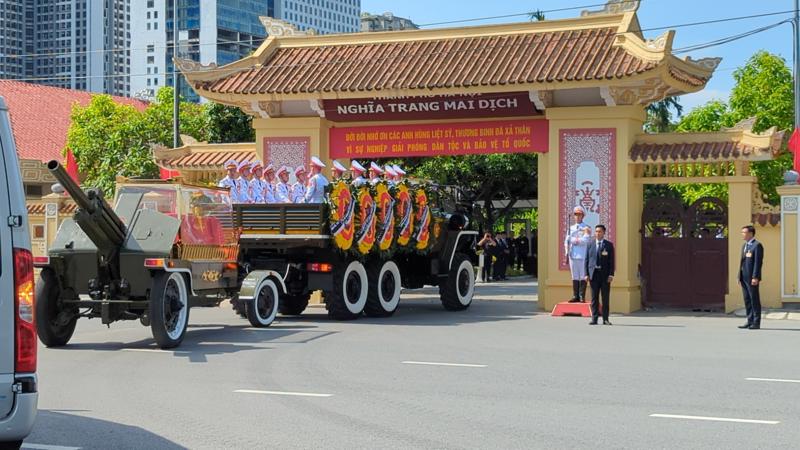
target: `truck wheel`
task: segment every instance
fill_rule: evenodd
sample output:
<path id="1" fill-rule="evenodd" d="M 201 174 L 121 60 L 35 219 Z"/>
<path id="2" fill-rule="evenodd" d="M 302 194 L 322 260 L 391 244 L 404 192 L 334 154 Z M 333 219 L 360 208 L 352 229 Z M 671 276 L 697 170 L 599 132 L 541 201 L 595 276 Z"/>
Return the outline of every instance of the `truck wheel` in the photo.
<path id="1" fill-rule="evenodd" d="M 287 294 L 280 297 L 279 308 L 279 312 L 283 315 L 301 315 L 308 305 L 311 293 L 304 293 L 306 294 L 292 295 Z"/>
<path id="2" fill-rule="evenodd" d="M 452 311 L 464 310 L 470 306 L 474 294 L 475 278 L 474 269 L 468 256 L 462 253 L 455 253 L 451 267 L 446 279 L 439 286 L 440 299 L 445 309 Z"/>
<path id="3" fill-rule="evenodd" d="M 238 293 L 231 297 L 230 301 L 232 308 L 237 315 L 243 318 L 247 318 L 246 307 L 244 303 L 239 300 L 239 296 Z"/>
<path id="4" fill-rule="evenodd" d="M 66 345 L 73 335 L 78 317 L 76 312 L 63 310 L 59 304 L 59 295 L 60 291 L 55 273 L 52 268 L 43 268 L 35 287 L 35 319 L 39 338 L 46 347 L 58 347 Z"/>
<path id="5" fill-rule="evenodd" d="M 357 261 L 352 261 L 343 269 L 339 267 L 334 269 L 333 282 L 333 290 L 325 293 L 326 297 L 326 306 L 328 310 L 328 316 L 336 320 L 351 320 L 357 318 L 363 311 L 367 302 L 368 286 L 368 282 L 366 270 L 361 262 Z"/>
<path id="6" fill-rule="evenodd" d="M 399 269 L 397 265 L 394 261 L 389 260 L 381 264 L 371 264 L 367 270 L 368 280 L 368 295 L 364 313 L 369 317 L 387 317 L 392 315 L 397 308 L 400 300 L 401 286 L 401 277 Z"/>
<path id="7" fill-rule="evenodd" d="M 256 293 L 253 299 L 245 303 L 247 318 L 252 326 L 257 327 L 268 327 L 273 322 L 278 311 L 278 290 L 273 279 L 265 278 L 255 291 Z"/>
<path id="8" fill-rule="evenodd" d="M 177 347 L 183 339 L 187 329 L 189 312 L 189 306 L 186 282 L 182 274 L 175 272 L 160 272 L 154 276 L 149 301 L 151 328 L 154 339 L 160 348 L 165 349 Z"/>

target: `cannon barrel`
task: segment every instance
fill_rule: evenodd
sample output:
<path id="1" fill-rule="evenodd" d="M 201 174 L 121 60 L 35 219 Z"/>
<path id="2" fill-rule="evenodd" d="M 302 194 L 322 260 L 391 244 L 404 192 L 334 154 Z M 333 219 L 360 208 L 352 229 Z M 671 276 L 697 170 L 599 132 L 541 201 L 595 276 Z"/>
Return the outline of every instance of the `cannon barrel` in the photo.
<path id="1" fill-rule="evenodd" d="M 100 191 L 93 189 L 88 191 L 88 195 L 75 183 L 58 161 L 52 159 L 47 165 L 48 169 L 75 202 L 79 209 L 76 213 L 74 218 L 81 228 L 99 249 L 110 251 L 122 245 L 126 235 L 126 228 L 124 224 L 104 199 Z"/>

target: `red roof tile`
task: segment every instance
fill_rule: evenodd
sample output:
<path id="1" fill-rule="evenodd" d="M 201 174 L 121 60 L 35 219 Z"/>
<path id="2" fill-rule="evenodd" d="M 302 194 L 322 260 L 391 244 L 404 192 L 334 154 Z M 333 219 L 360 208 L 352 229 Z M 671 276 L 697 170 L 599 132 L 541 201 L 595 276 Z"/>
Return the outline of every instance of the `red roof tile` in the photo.
<path id="1" fill-rule="evenodd" d="M 607 79 L 620 79 L 654 69 L 659 62 L 644 60 L 629 53 L 619 45 L 614 45 L 617 28 L 602 28 L 433 39 L 416 41 L 326 45 L 310 47 L 279 47 L 262 64 L 213 81 L 195 81 L 195 89 L 228 94 L 287 94 L 317 92 L 372 92 L 397 89 L 425 89 L 542 83 Z"/>
<path id="2" fill-rule="evenodd" d="M 190 168 L 195 169 L 218 170 L 223 170 L 223 164 L 228 160 L 233 159 L 239 162 L 246 161 L 258 161 L 255 151 L 248 150 L 242 151 L 223 151 L 201 152 L 192 153 L 172 159 L 158 161 L 159 165 L 165 168 L 172 169 L 185 169 Z"/>
<path id="3" fill-rule="evenodd" d="M 63 160 L 62 151 L 66 144 L 67 132 L 71 122 L 70 117 L 73 104 L 87 105 L 95 93 L 46 86 L 16 81 L 0 80 L 0 95 L 4 98 L 9 109 L 12 128 L 18 153 L 21 159 L 39 160 L 44 162 L 54 159 Z M 114 102 L 131 105 L 141 111 L 147 107 L 147 103 L 139 100 L 122 97 L 113 97 Z"/>
<path id="4" fill-rule="evenodd" d="M 27 210 L 29 215 L 44 215 L 46 210 L 46 204 L 42 203 L 33 204 L 29 203 L 27 205 Z M 67 215 L 72 214 L 76 211 L 77 205 L 73 203 L 64 203 L 59 210 L 59 214 L 63 215 Z"/>
<path id="5" fill-rule="evenodd" d="M 635 143 L 630 152 L 630 159 L 634 162 L 696 161 L 746 158 L 770 151 L 731 141 L 720 142 L 673 143 L 669 144 Z"/>

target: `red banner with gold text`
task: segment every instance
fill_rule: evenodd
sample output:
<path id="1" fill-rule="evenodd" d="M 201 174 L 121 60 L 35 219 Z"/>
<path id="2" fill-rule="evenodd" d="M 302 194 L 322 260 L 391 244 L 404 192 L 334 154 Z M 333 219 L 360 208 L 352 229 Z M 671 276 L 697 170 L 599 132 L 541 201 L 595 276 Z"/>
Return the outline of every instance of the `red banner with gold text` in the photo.
<path id="1" fill-rule="evenodd" d="M 548 133 L 548 121 L 543 119 L 507 120 L 427 124 L 350 127 L 338 127 L 330 129 L 330 155 L 331 159 L 346 158 L 380 158 L 505 153 L 547 152 L 549 147 Z"/>

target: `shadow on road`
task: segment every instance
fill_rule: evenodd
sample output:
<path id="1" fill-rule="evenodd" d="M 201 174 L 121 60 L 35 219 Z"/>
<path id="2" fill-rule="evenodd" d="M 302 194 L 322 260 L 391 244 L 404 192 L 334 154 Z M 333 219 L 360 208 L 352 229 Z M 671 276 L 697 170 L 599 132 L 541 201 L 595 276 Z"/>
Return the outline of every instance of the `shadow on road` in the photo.
<path id="1" fill-rule="evenodd" d="M 37 418 L 31 435 L 26 438 L 23 447 L 40 448 L 77 447 L 84 449 L 137 448 L 153 450 L 162 449 L 181 449 L 186 448 L 164 438 L 141 428 L 98 419 L 48 410 L 39 410 Z"/>

